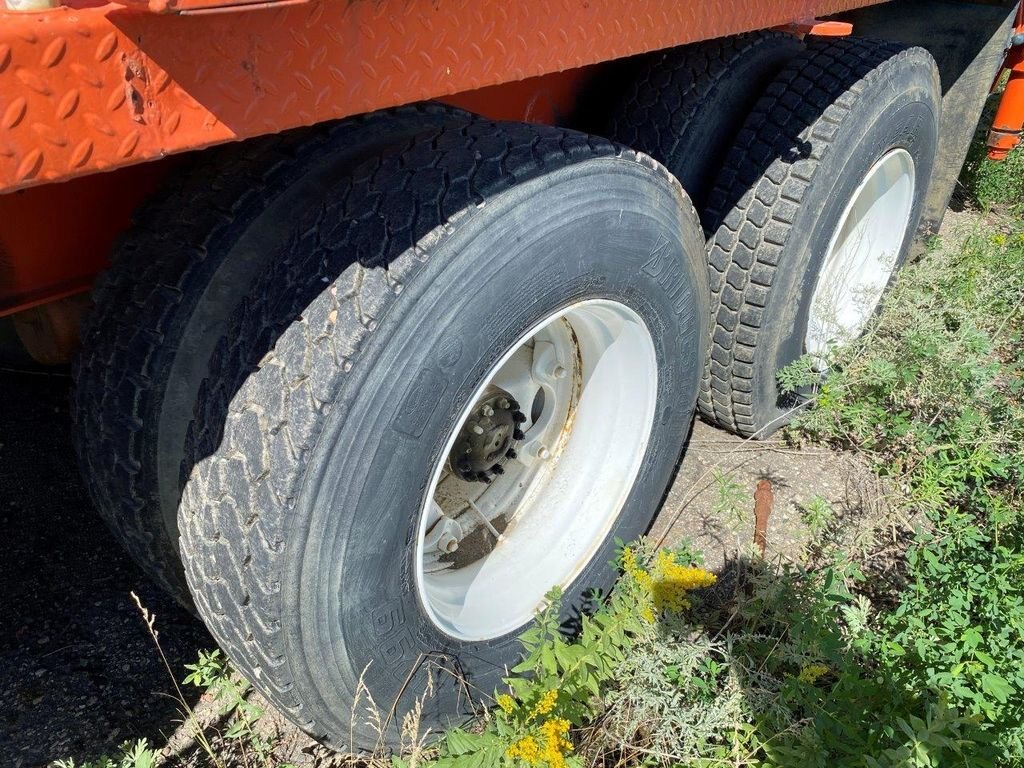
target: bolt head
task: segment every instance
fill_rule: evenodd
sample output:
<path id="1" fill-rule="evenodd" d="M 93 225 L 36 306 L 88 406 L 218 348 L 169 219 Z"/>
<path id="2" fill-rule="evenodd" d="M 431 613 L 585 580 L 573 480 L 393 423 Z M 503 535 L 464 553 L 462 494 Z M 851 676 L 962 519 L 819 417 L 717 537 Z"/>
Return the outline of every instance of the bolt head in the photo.
<path id="1" fill-rule="evenodd" d="M 543 446 L 537 451 L 537 457 L 542 460 L 548 460 L 551 456 L 550 450 L 547 447 Z"/>
<path id="2" fill-rule="evenodd" d="M 481 435 L 484 434 L 484 429 L 476 423 L 472 428 L 472 432 L 477 435 Z"/>
<path id="3" fill-rule="evenodd" d="M 568 372 L 564 366 L 558 365 L 553 369 L 552 374 L 555 379 L 561 379 L 565 378 Z"/>

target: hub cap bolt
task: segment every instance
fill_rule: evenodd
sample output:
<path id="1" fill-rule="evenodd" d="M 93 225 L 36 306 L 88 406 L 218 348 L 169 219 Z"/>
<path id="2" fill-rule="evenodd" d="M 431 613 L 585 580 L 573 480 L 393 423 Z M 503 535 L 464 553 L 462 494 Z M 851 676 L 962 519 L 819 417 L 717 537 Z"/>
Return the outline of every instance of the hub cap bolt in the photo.
<path id="1" fill-rule="evenodd" d="M 451 554 L 458 550 L 459 546 L 458 539 L 448 532 L 447 534 L 442 535 L 438 541 L 438 551 L 444 554 Z"/>

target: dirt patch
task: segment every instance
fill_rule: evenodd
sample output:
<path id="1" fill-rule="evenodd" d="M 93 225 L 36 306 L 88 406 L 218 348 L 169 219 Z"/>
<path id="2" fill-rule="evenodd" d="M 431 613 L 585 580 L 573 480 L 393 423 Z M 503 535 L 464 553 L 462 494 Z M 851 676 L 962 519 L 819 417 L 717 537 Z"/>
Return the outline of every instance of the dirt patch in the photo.
<path id="1" fill-rule="evenodd" d="M 766 528 L 766 557 L 802 561 L 809 538 L 808 508 L 818 497 L 830 505 L 848 537 L 875 528 L 888 511 L 884 487 L 861 457 L 820 447 L 800 449 L 787 445 L 783 439 L 753 441 L 735 436 L 698 421 L 694 426 L 684 460 L 650 535 L 655 541 L 672 546 L 685 539 L 705 554 L 707 566 L 716 571 L 738 554 L 750 553 L 754 540 L 754 494 L 759 481 L 766 479 L 771 482 L 773 501 Z"/>

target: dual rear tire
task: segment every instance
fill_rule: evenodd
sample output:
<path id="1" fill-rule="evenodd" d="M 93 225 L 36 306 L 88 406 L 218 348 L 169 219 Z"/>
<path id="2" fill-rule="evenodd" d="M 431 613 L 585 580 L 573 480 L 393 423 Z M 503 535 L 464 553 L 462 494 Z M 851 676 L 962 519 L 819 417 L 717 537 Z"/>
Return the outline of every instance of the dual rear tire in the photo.
<path id="1" fill-rule="evenodd" d="M 260 239 L 262 272 L 244 286 L 205 367 L 183 453 L 177 528 L 182 561 L 196 609 L 240 671 L 307 732 L 334 746 L 367 748 L 397 738 L 397 721 L 379 735 L 356 707 L 361 683 L 384 710 L 410 708 L 433 676 L 435 695 L 424 700 L 423 725 L 435 730 L 465 719 L 482 696 L 493 690 L 518 656 L 517 636 L 556 585 L 564 588 L 567 619 L 589 591 L 610 589 L 615 542 L 644 533 L 672 477 L 691 421 L 706 350 L 707 282 L 700 223 L 677 181 L 651 158 L 570 130 L 457 118 L 381 151 L 318 185 L 316 202 L 282 220 L 273 205 L 266 210 L 280 234 Z M 257 215 L 248 229 L 260 230 L 272 222 Z"/>
<path id="2" fill-rule="evenodd" d="M 820 276 L 858 266 L 876 251 L 843 247 L 837 232 L 876 220 L 856 212 L 898 199 L 898 233 L 890 276 L 907 250 L 934 154 L 938 96 L 933 63 L 924 52 L 852 40 L 800 49 L 771 35 L 765 67 L 787 64 L 752 110 L 701 211 L 712 234 L 708 254 L 698 216 L 673 174 L 644 154 L 569 130 L 489 121 L 431 105 L 368 116 L 290 148 L 278 163 L 254 162 L 265 182 L 250 191 L 232 181 L 226 206 L 169 239 L 151 233 L 181 210 L 166 204 L 145 215 L 100 289 L 77 375 L 78 446 L 98 506 L 135 554 L 165 586 L 181 595 L 186 581 L 196 609 L 242 673 L 305 730 L 335 747 L 371 747 L 381 738 L 355 709 L 362 684 L 385 711 L 407 710 L 433 675 L 437 692 L 425 701 L 424 726 L 437 729 L 465 719 L 475 705 L 465 686 L 489 694 L 518 656 L 517 635 L 556 584 L 564 589 L 567 617 L 588 590 L 611 586 L 613 543 L 645 532 L 672 478 L 694 411 L 741 434 L 767 434 L 785 408 L 773 379 L 778 368 L 830 337 L 808 331 Z M 882 190 L 864 204 L 857 204 L 864 189 Z M 199 179 L 186 189 L 203 201 Z"/>
<path id="3" fill-rule="evenodd" d="M 711 339 L 699 404 L 703 419 L 745 437 L 768 437 L 802 407 L 803 397 L 779 390 L 777 372 L 807 354 L 824 375 L 833 348 L 856 338 L 876 311 L 891 281 L 905 259 L 920 218 L 936 152 L 941 95 L 936 64 L 925 50 L 865 39 L 809 39 L 806 44 L 780 32 L 757 32 L 648 55 L 637 66 L 636 79 L 609 124 L 612 137 L 650 154 L 675 174 L 696 202 L 708 239 L 709 279 L 712 291 Z"/>
<path id="4" fill-rule="evenodd" d="M 766 437 L 785 424 L 802 405 L 801 398 L 780 389 L 776 373 L 807 354 L 824 375 L 832 348 L 857 338 L 875 313 L 908 252 L 918 226 L 936 153 L 941 95 L 937 67 L 924 49 L 856 38 L 813 43 L 779 74 L 753 109 L 726 158 L 704 214 L 713 227 L 707 248 L 712 309 L 711 342 L 699 404 L 702 417 L 744 437 Z"/>

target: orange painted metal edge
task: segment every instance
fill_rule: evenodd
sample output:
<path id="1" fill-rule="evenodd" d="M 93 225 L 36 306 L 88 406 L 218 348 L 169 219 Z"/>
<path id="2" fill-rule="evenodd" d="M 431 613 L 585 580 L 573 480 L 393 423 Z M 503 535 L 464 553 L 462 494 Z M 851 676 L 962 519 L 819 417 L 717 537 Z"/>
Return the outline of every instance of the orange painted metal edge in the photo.
<path id="1" fill-rule="evenodd" d="M 255 9 L 278 8 L 293 5 L 306 5 L 313 0 L 121 0 L 122 4 L 129 8 L 143 12 L 159 14 L 193 14 L 232 13 Z"/>
<path id="2" fill-rule="evenodd" d="M 533 0 L 316 0 L 306 5 L 203 15 L 158 15 L 134 11 L 118 4 L 76 0 L 78 4 L 36 14 L 0 13 L 0 193 L 132 164 L 174 153 L 419 100 L 439 97 L 703 39 L 781 25 L 800 19 L 869 5 L 880 0 Z"/>
<path id="3" fill-rule="evenodd" d="M 853 26 L 850 22 L 834 21 L 824 21 L 814 18 L 791 23 L 779 28 L 792 34 L 828 37 L 845 37 L 851 35 L 853 31 Z"/>
<path id="4" fill-rule="evenodd" d="M 1013 36 L 1000 73 L 1005 69 L 1009 69 L 1009 76 L 987 138 L 988 156 L 992 161 L 1002 161 L 1019 144 L 1024 133 L 1024 4 L 1018 7 Z"/>

